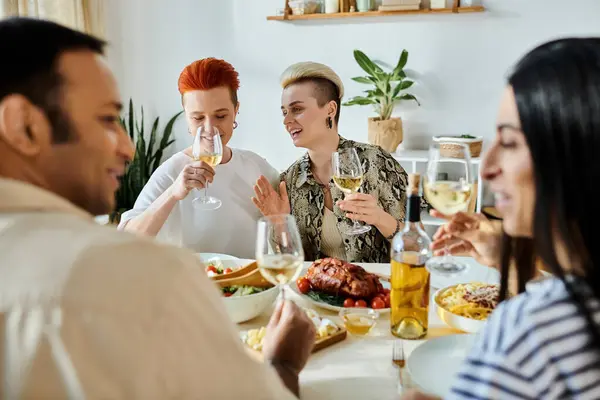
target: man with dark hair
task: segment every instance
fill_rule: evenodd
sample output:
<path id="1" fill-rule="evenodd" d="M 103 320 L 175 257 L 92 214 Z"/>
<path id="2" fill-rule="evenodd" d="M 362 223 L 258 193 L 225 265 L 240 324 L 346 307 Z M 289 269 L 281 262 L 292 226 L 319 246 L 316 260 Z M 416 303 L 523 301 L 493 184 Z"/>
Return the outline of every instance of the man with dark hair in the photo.
<path id="1" fill-rule="evenodd" d="M 3 398 L 109 398 L 113 399 L 236 398 L 259 392 L 264 399 L 284 399 L 298 393 L 298 374 L 305 365 L 314 342 L 314 326 L 303 311 L 290 302 L 278 305 L 270 322 L 263 353 L 268 363 L 256 363 L 246 354 L 222 304 L 219 293 L 193 254 L 94 223 L 92 216 L 109 213 L 115 206 L 114 195 L 127 162 L 133 158 L 134 147 L 119 122 L 121 103 L 114 77 L 102 60 L 103 41 L 47 21 L 15 18 L 0 21 L 0 220 L 0 358 L 6 361 L 1 366 L 0 392 Z"/>

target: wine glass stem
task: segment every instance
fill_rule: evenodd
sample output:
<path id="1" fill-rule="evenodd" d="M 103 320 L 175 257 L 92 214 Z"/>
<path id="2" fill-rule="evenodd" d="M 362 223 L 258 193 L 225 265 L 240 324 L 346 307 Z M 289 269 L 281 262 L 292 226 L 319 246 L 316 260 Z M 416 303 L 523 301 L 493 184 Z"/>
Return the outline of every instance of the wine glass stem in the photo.
<path id="1" fill-rule="evenodd" d="M 448 246 L 446 244 L 444 247 L 444 250 L 442 258 L 442 262 L 445 263 L 450 263 L 451 259 L 451 253 Z"/>
<path id="2" fill-rule="evenodd" d="M 205 182 L 204 193 L 204 198 L 207 198 L 208 196 L 207 192 L 209 184 L 209 182 L 207 181 Z"/>

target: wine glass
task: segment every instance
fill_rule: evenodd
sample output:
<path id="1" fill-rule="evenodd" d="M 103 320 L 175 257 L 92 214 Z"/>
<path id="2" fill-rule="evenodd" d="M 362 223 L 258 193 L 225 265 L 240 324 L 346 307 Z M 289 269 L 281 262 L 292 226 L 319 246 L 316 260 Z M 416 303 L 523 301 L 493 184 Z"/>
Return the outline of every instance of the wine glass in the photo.
<path id="1" fill-rule="evenodd" d="M 430 148 L 427 170 L 423 185 L 425 198 L 435 209 L 443 214 L 450 216 L 462 211 L 467 211 L 473 192 L 473 176 L 471 168 L 471 157 L 469 148 L 466 144 L 454 143 L 434 142 Z M 467 268 L 466 264 L 460 262 L 454 257 L 450 256 L 446 246 L 444 256 L 429 260 L 427 266 L 431 272 L 441 275 L 450 276 L 464 272 Z"/>
<path id="2" fill-rule="evenodd" d="M 339 150 L 332 155 L 332 162 L 333 180 L 335 184 L 346 196 L 358 192 L 363 180 L 363 171 L 360 160 L 356 151 L 353 147 Z M 343 229 L 345 234 L 352 235 L 362 234 L 370 230 L 372 226 L 366 225 L 362 225 L 355 219 L 351 228 Z"/>
<path id="3" fill-rule="evenodd" d="M 219 131 L 216 127 L 212 128 L 205 128 L 201 126 L 197 130 L 192 147 L 192 154 L 194 161 L 204 161 L 213 168 L 221 163 L 223 152 L 223 147 Z M 202 210 L 215 210 L 222 206 L 222 201 L 214 197 L 208 196 L 208 188 L 209 184 L 207 180 L 204 189 L 204 195 L 200 197 L 196 197 L 192 203 L 198 208 Z"/>
<path id="4" fill-rule="evenodd" d="M 285 297 L 285 285 L 296 280 L 302 270 L 304 259 L 304 255 L 301 238 L 297 226 L 295 218 L 289 214 L 282 214 L 263 217 L 258 221 L 256 245 L 256 260 L 259 270 L 264 278 L 273 285 L 282 285 L 281 296 L 283 300 Z"/>

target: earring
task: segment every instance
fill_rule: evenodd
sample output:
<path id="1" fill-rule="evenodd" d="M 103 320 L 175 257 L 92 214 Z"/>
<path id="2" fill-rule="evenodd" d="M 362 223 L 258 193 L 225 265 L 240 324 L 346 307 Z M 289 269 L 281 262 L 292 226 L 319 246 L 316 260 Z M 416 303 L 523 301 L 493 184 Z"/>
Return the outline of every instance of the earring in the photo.
<path id="1" fill-rule="evenodd" d="M 237 121 L 234 121 L 233 129 L 235 129 L 239 126 L 238 125 Z"/>
<path id="2" fill-rule="evenodd" d="M 333 122 L 331 117 L 327 117 L 326 124 L 326 126 L 330 129 L 332 129 L 333 125 Z"/>

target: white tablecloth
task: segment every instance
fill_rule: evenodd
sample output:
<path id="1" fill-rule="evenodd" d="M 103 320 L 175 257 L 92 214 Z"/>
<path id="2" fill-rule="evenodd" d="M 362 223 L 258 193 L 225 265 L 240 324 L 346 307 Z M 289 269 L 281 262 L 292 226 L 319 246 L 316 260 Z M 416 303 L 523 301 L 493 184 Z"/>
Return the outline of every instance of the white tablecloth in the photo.
<path id="1" fill-rule="evenodd" d="M 389 315 L 383 314 L 370 337 L 355 337 L 349 334 L 346 340 L 319 351 L 312 356 L 300 377 L 301 382 L 302 398 L 311 400 L 320 399 L 378 399 L 383 400 L 399 398 L 397 381 L 398 375 L 391 362 L 393 337 L 389 331 Z M 412 341 L 404 340 L 404 347 L 406 358 L 418 346 L 431 338 L 447 335 L 463 333 L 447 326 L 438 318 L 433 306 L 430 306 L 429 332 L 425 339 Z M 285 295 L 294 295 L 294 301 L 301 305 L 314 308 L 317 312 L 341 324 L 341 319 L 333 312 L 313 306 L 288 290 Z M 266 325 L 270 314 L 270 311 L 253 320 L 238 325 L 242 331 Z M 439 288 L 463 281 L 465 277 L 439 279 L 432 277 L 431 295 Z M 473 277 L 478 280 L 497 281 L 497 272 L 489 268 L 478 268 L 479 274 Z M 369 271 L 389 275 L 390 271 L 390 264 L 358 264 Z M 471 258 L 459 258 L 464 262 L 481 267 Z M 472 275 L 466 274 L 470 282 Z"/>

